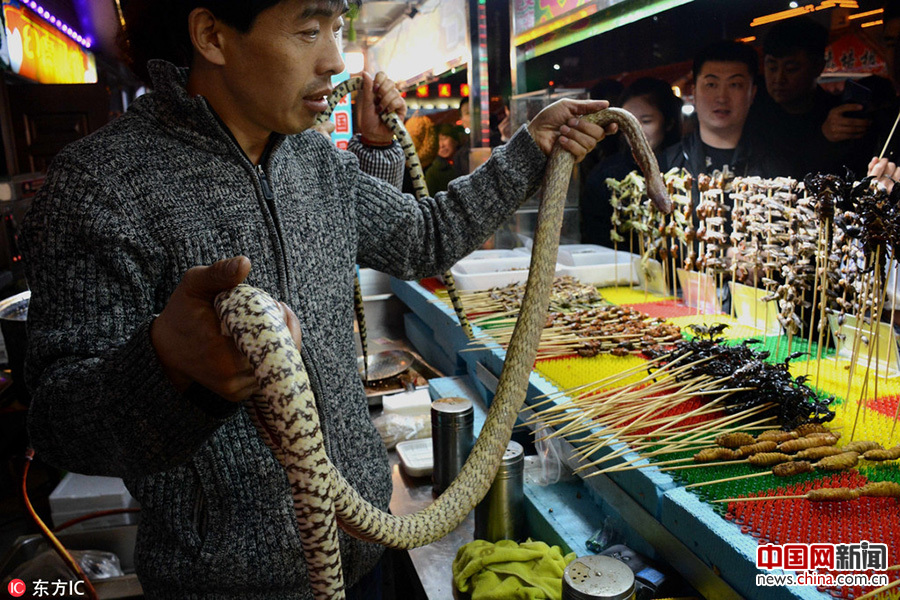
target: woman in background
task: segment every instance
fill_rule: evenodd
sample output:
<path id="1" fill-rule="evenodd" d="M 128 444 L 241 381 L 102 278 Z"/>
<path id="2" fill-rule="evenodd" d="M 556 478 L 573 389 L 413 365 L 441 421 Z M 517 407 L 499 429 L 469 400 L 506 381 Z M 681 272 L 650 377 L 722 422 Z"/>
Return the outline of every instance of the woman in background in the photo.
<path id="1" fill-rule="evenodd" d="M 663 149 L 679 141 L 681 137 L 682 100 L 676 96 L 667 82 L 654 78 L 640 78 L 626 88 L 618 104 L 638 119 L 653 151 L 658 154 Z M 600 162 L 588 175 L 580 205 L 582 242 L 612 247 L 610 231 L 613 210 L 610 204 L 610 191 L 606 183 L 607 178 L 621 180 L 632 171 L 638 169 L 626 141 L 620 139 L 620 152 Z"/>

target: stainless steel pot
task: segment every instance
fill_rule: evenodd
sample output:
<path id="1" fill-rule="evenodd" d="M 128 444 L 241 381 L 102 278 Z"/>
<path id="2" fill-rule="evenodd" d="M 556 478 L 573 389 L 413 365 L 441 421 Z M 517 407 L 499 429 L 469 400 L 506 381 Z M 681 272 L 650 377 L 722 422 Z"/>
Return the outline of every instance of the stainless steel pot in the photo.
<path id="1" fill-rule="evenodd" d="M 0 330 L 4 340 L 13 381 L 13 388 L 24 399 L 28 398 L 24 380 L 24 363 L 27 344 L 26 321 L 31 291 L 25 291 L 0 301 Z"/>

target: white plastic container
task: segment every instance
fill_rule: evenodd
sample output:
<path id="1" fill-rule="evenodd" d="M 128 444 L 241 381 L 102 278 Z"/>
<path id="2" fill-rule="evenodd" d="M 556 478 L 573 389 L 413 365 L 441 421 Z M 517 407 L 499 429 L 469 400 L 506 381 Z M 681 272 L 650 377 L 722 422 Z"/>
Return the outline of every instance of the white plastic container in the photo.
<path id="1" fill-rule="evenodd" d="M 559 246 L 558 261 L 562 266 L 560 270 L 561 274 L 573 276 L 584 284 L 602 287 L 621 285 L 628 285 L 638 282 L 638 274 L 633 264 L 635 256 L 627 252 L 614 250 L 600 246 L 587 244 Z"/>
<path id="2" fill-rule="evenodd" d="M 52 521 L 56 527 L 72 519 L 95 512 L 114 509 L 139 507 L 138 502 L 130 495 L 121 478 L 91 476 L 68 472 L 49 496 Z M 131 525 L 137 522 L 137 513 L 124 513 L 91 519 L 72 526 L 68 529 L 74 531 Z"/>
<path id="3" fill-rule="evenodd" d="M 530 257 L 519 254 L 503 258 L 483 259 L 462 259 L 450 269 L 459 290 L 484 290 L 505 285 L 524 282 L 527 278 L 530 261 Z"/>
<path id="4" fill-rule="evenodd" d="M 560 245 L 558 255 L 557 261 L 564 266 L 584 266 L 597 264 L 599 257 L 612 257 L 616 256 L 616 250 L 593 244 L 572 244 L 570 245 Z M 620 252 L 623 256 L 628 253 Z"/>
<path id="5" fill-rule="evenodd" d="M 460 260 L 468 261 L 472 260 L 499 259 L 515 257 L 519 256 L 515 250 L 511 249 L 489 249 L 485 250 L 476 250 L 471 253 L 462 259 Z"/>
<path id="6" fill-rule="evenodd" d="M 524 283 L 527 279 L 531 260 L 530 255 L 517 251 L 509 250 L 511 255 L 499 258 L 465 258 L 456 263 L 451 269 L 457 288 L 461 290 L 484 290 L 514 284 Z M 560 275 L 561 264 L 556 264 L 556 274 Z"/>
<path id="7" fill-rule="evenodd" d="M 413 477 L 422 477 L 431 475 L 433 470 L 433 443 L 431 438 L 421 439 L 399 442 L 396 447 L 397 452 L 404 470 L 407 474 Z"/>

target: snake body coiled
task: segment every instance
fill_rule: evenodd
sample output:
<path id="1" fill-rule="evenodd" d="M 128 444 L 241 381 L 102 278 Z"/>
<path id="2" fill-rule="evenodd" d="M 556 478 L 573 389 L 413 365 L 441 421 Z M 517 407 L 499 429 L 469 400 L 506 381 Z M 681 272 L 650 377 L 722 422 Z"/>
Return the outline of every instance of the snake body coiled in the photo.
<path id="1" fill-rule="evenodd" d="M 248 407 L 260 433 L 285 468 L 291 486 L 310 583 L 316 598 L 344 598 L 344 588 L 337 534 L 337 524 L 354 536 L 396 548 L 411 548 L 431 543 L 453 530 L 488 491 L 508 443 L 519 410 L 524 401 L 549 302 L 567 188 L 575 158 L 557 145 L 547 164 L 525 296 L 507 353 L 495 396 L 482 431 L 458 477 L 434 503 L 418 513 L 399 516 L 384 513 L 363 499 L 345 480 L 326 456 L 316 404 L 303 361 L 282 319 L 279 306 L 267 293 L 243 284 L 219 295 L 215 303 L 223 324 L 253 366 L 260 390 Z M 628 112 L 608 110 L 582 117 L 601 124 L 616 122 L 629 139 L 639 164 L 643 168 L 655 203 L 661 209 L 670 208 L 655 160 L 636 120 Z"/>

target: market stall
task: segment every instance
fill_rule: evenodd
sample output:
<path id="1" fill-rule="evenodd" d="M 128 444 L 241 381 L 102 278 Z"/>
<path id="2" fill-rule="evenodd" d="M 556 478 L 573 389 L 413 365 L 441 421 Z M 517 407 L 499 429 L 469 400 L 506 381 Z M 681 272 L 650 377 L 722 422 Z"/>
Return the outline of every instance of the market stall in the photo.
<path id="1" fill-rule="evenodd" d="M 693 233 L 697 250 L 679 240 L 673 218 L 670 229 L 645 222 L 644 257 L 616 258 L 603 266 L 599 256 L 610 253 L 584 247 L 562 248 L 556 273 L 579 272 L 571 252 L 596 263 L 579 273 L 595 281 L 639 280 L 640 286 L 596 287 L 559 280 L 532 381 L 523 420 L 544 439 L 560 438 L 565 462 L 581 476 L 583 488 L 597 500 L 599 516 L 608 510 L 624 523 L 629 542 L 681 571 L 705 597 L 718 597 L 722 586 L 746 598 L 856 598 L 884 584 L 896 585 L 895 561 L 900 545 L 897 505 L 897 406 L 897 345 L 890 327 L 868 317 L 870 309 L 883 313 L 889 289 L 883 276 L 892 255 L 887 235 L 876 241 L 857 232 L 876 228 L 874 214 L 888 222 L 886 195 L 830 177 L 807 189 L 790 180 L 737 180 L 733 191 L 706 189 Z M 477 334 L 473 343 L 458 328 L 437 281 L 394 283 L 394 290 L 413 312 L 406 319 L 407 336 L 426 358 L 448 372 L 466 373 L 487 403 L 491 400 L 520 293 L 514 285 L 461 295 Z M 766 559 L 760 548 L 834 548 L 848 560 L 816 563 Z M 468 259 L 461 271 L 482 274 L 495 281 L 505 276 L 516 278 L 514 257 L 475 257 Z M 762 289 L 721 284 L 737 268 L 759 271 Z M 715 204 L 728 196 L 737 215 L 731 233 L 721 233 Z M 794 586 L 769 587 L 757 574 L 808 574 Z M 742 258 L 727 265 L 718 235 L 740 247 Z M 715 289 L 731 288 L 734 310 L 722 311 Z M 840 207 L 831 219 L 813 213 L 828 197 Z M 851 562 L 868 547 L 881 552 L 876 562 Z M 570 536 L 563 528 L 556 533 L 574 546 L 585 543 L 583 531 Z M 680 269 L 680 299 L 668 294 Z M 676 253 L 685 258 L 663 269 Z M 803 302 L 817 289 L 818 300 Z M 611 320 L 622 327 L 602 329 Z M 865 215 L 851 223 L 851 214 Z"/>

